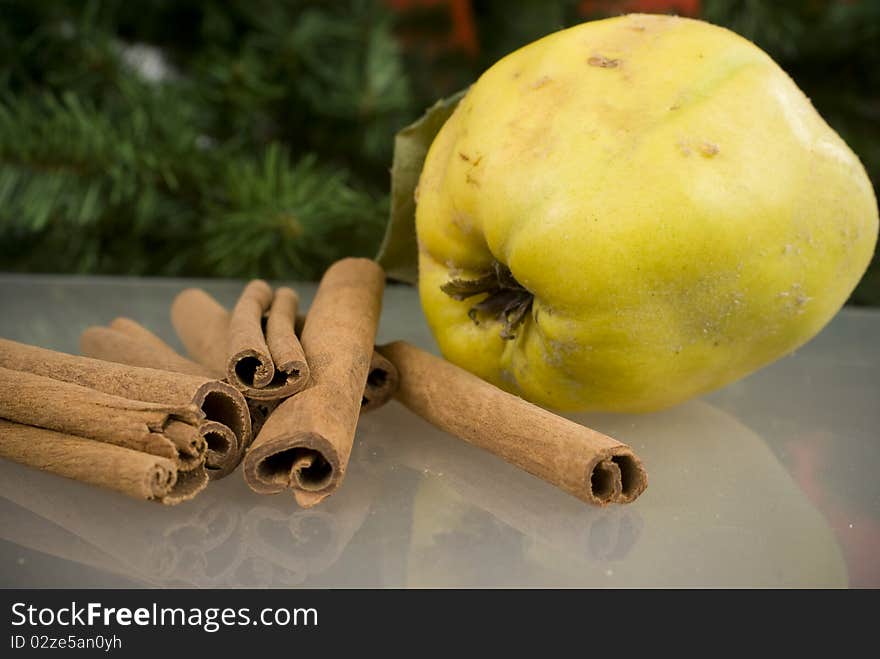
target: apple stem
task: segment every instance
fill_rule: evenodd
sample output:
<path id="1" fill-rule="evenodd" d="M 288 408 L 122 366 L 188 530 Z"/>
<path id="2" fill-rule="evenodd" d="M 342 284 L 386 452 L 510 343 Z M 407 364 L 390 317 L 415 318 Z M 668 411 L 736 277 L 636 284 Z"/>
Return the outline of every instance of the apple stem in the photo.
<path id="1" fill-rule="evenodd" d="M 487 318 L 496 320 L 502 323 L 501 338 L 508 341 L 516 337 L 515 331 L 524 321 L 532 307 L 533 295 L 516 280 L 507 266 L 495 261 L 491 270 L 475 279 L 452 279 L 441 286 L 441 290 L 454 299 L 462 301 L 481 294 L 487 295 L 469 309 L 468 315 L 475 324 L 479 325 L 481 319 Z"/>

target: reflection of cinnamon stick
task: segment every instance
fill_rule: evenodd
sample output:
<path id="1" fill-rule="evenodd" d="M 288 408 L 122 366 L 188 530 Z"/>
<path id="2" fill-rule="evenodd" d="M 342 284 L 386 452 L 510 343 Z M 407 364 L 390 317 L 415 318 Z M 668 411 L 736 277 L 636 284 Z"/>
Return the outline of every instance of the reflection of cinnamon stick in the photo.
<path id="1" fill-rule="evenodd" d="M 298 299 L 294 291 L 288 288 L 281 288 L 276 295 L 267 283 L 261 280 L 254 280 L 246 286 L 237 303 L 229 320 L 226 369 L 226 379 L 249 398 L 265 400 L 285 398 L 298 392 L 306 385 L 309 376 L 308 369 L 299 341 L 294 333 L 294 321 Z M 263 318 L 267 313 L 265 336 L 263 328 Z"/>
<path id="2" fill-rule="evenodd" d="M 205 414 L 194 405 L 175 406 L 125 399 L 74 384 L 24 372 L 14 371 L 0 367 L 0 417 L 14 422 L 51 429 L 56 431 L 109 443 L 173 460 L 182 471 L 196 468 L 204 462 L 206 446 L 197 426 Z"/>
<path id="3" fill-rule="evenodd" d="M 251 437 L 250 419 L 245 401 L 241 394 L 228 384 L 202 377 L 149 368 L 131 366 L 53 351 L 0 338 L 0 366 L 13 370 L 26 372 L 80 385 L 108 394 L 135 400 L 177 406 L 195 405 L 203 411 L 207 420 L 226 426 L 230 431 L 228 438 L 236 443 L 235 458 L 240 454 L 241 447 L 247 447 Z M 212 438 L 205 435 L 210 450 Z"/>
<path id="4" fill-rule="evenodd" d="M 396 396 L 402 403 L 434 425 L 490 452 L 587 502 L 600 505 L 632 502 L 647 487 L 647 477 L 639 459 L 629 447 L 607 436 L 563 418 L 490 385 L 464 370 L 404 342 L 395 342 L 379 349 L 398 368 L 401 380 Z"/>
<path id="5" fill-rule="evenodd" d="M 150 500 L 154 499 L 166 504 L 175 504 L 191 498 L 205 487 L 208 478 L 202 469 L 179 474 L 175 462 L 169 459 L 114 445 L 40 428 L 0 420 L 0 457 L 79 481 L 115 490 L 135 498 Z"/>
<path id="6" fill-rule="evenodd" d="M 344 259 L 331 266 L 323 277 L 303 328 L 301 342 L 311 368 L 312 382 L 310 387 L 285 401 L 270 415 L 243 462 L 245 479 L 252 489 L 261 493 L 272 493 L 291 487 L 299 504 L 306 507 L 316 504 L 335 490 L 343 479 L 351 451 L 376 333 L 384 284 L 384 273 L 379 265 L 367 259 Z"/>
<path id="7" fill-rule="evenodd" d="M 125 577 L 131 582 L 130 569 L 110 555 L 94 546 L 57 524 L 40 516 L 10 500 L 0 498 L 0 538 L 17 545 L 68 561 L 95 568 L 102 573 L 110 573 Z M 91 587 L 98 587 L 98 584 L 89 582 Z"/>
<path id="8" fill-rule="evenodd" d="M 478 507 L 535 542 L 545 544 L 573 557 L 599 560 L 618 559 L 626 555 L 638 538 L 643 525 L 637 507 L 587 507 L 574 498 L 562 496 L 558 490 L 509 464 L 501 463 L 487 452 L 478 450 L 449 436 L 417 417 L 410 415 L 410 419 L 378 419 L 375 428 L 362 428 L 368 438 L 374 435 L 392 464 L 404 464 L 421 475 L 423 480 L 436 479 L 470 505 Z M 385 430 L 393 420 L 391 433 Z"/>
<path id="9" fill-rule="evenodd" d="M 86 329 L 80 337 L 80 349 L 84 355 L 98 359 L 135 366 L 160 368 L 164 370 L 208 377 L 211 371 L 205 367 L 180 355 L 157 336 L 134 321 L 126 318 L 116 318 L 109 327 L 92 326 Z M 213 480 L 229 474 L 238 464 L 246 448 L 231 429 L 216 421 L 202 421 L 200 432 L 208 446 L 206 465 Z"/>
<path id="10" fill-rule="evenodd" d="M 338 560 L 355 534 L 362 526 L 370 511 L 376 488 L 375 480 L 362 469 L 350 473 L 344 486 L 321 507 L 293 512 L 278 505 L 270 498 L 261 498 L 266 504 L 252 507 L 243 518 L 242 539 L 248 546 L 249 552 L 256 558 L 284 568 L 291 574 L 302 574 L 303 579 L 323 572 Z M 282 584 L 289 587 L 294 584 L 288 581 Z"/>
<path id="11" fill-rule="evenodd" d="M 108 496 L 103 489 L 69 481 L 35 469 L 24 469 L 10 462 L 0 461 L 0 496 L 65 529 L 106 555 L 113 557 L 128 579 L 156 585 L 174 586 L 176 575 L 185 576 L 190 570 L 176 544 L 166 541 L 166 529 L 196 515 L 216 497 L 209 488 L 182 506 L 144 506 L 143 501 L 121 496 Z M 67 559 L 67 547 L 60 547 L 48 553 Z"/>

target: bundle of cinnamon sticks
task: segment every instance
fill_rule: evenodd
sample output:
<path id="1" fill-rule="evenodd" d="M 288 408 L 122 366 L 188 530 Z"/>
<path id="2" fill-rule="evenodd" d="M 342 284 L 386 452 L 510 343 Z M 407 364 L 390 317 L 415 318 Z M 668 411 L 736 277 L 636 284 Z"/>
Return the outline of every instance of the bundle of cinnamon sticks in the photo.
<path id="1" fill-rule="evenodd" d="M 231 312 L 200 288 L 181 291 L 171 306 L 171 321 L 189 357 L 184 357 L 148 329 L 131 320 L 119 317 L 107 326 L 90 327 L 81 335 L 81 357 L 0 339 L 0 456 L 71 478 L 169 504 L 192 498 L 212 480 L 226 476 L 241 463 L 244 479 L 254 492 L 267 494 L 290 490 L 301 507 L 312 507 L 337 490 L 345 479 L 360 414 L 381 406 L 392 397 L 437 426 L 512 463 L 587 502 L 600 505 L 632 502 L 648 485 L 642 463 L 628 446 L 510 395 L 443 360 L 402 342 L 374 348 L 386 275 L 372 260 L 349 258 L 332 265 L 325 274 L 306 317 L 300 316 L 297 292 L 258 280 L 248 283 Z"/>

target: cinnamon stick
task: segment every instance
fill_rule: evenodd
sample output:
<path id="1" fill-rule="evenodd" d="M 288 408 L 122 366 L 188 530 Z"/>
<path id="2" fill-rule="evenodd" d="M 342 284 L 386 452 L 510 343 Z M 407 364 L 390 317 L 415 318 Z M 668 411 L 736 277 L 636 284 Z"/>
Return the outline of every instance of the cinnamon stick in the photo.
<path id="1" fill-rule="evenodd" d="M 269 416 L 278 406 L 283 401 L 279 400 L 258 400 L 248 399 L 248 405 L 251 417 L 252 429 L 254 437 L 256 437 Z"/>
<path id="2" fill-rule="evenodd" d="M 647 475 L 640 460 L 628 446 L 598 432 L 577 424 L 503 391 L 456 366 L 404 342 L 395 342 L 378 349 L 398 368 L 401 383 L 395 397 L 414 412 L 439 428 L 492 453 L 586 502 L 599 505 L 633 502 L 647 487 Z"/>
<path id="3" fill-rule="evenodd" d="M 266 319 L 266 341 L 277 371 L 285 372 L 287 381 L 296 386 L 294 393 L 307 385 L 310 374 L 303 350 L 295 331 L 295 320 L 299 304 L 299 298 L 296 292 L 288 287 L 279 287 L 276 291 Z"/>
<path id="4" fill-rule="evenodd" d="M 235 443 L 234 460 L 238 458 L 251 439 L 250 418 L 244 398 L 236 389 L 225 383 L 204 377 L 149 368 L 132 366 L 53 351 L 0 338 L 0 366 L 13 370 L 26 372 L 87 387 L 104 393 L 134 400 L 177 406 L 193 404 L 203 411 L 207 421 L 213 421 L 228 428 L 227 440 Z M 210 449 L 211 437 L 205 436 Z"/>
<path id="5" fill-rule="evenodd" d="M 171 319 L 175 330 L 190 357 L 200 364 L 208 368 L 216 378 L 223 379 L 226 375 L 227 351 L 230 317 L 228 311 L 211 296 L 202 289 L 189 288 L 184 290 L 174 298 L 171 308 Z"/>
<path id="6" fill-rule="evenodd" d="M 169 506 L 192 498 L 207 485 L 207 477 L 203 469 L 179 474 L 176 464 L 172 460 L 127 448 L 0 419 L 0 457 L 75 480 L 115 490 L 132 497 L 145 500 L 157 500 Z"/>
<path id="7" fill-rule="evenodd" d="M 259 493 L 272 493 L 291 488 L 298 503 L 309 508 L 334 492 L 344 477 L 350 455 L 371 359 L 384 287 L 384 272 L 378 264 L 370 260 L 349 258 L 338 262 L 329 268 L 322 279 L 303 328 L 301 342 L 311 370 L 311 386 L 283 402 L 268 418 L 243 461 L 244 477 L 250 488 Z"/>
<path id="8" fill-rule="evenodd" d="M 270 286 L 263 280 L 254 280 L 245 287 L 229 319 L 226 375 L 228 382 L 244 393 L 248 398 L 266 400 L 285 398 L 300 391 L 308 381 L 308 368 L 299 341 L 294 332 L 294 321 L 298 299 L 294 291 L 288 288 L 279 289 L 279 296 L 274 295 Z M 264 314 L 268 314 L 265 333 L 263 329 Z"/>
<path id="9" fill-rule="evenodd" d="M 374 350 L 372 354 L 366 385 L 364 389 L 361 407 L 361 414 L 367 413 L 383 406 L 392 398 L 399 385 L 399 374 L 395 366 L 386 358 L 378 352 Z"/>
<path id="10" fill-rule="evenodd" d="M 432 480 L 454 498 L 487 512 L 494 518 L 515 529 L 535 543 L 551 546 L 561 555 L 568 555 L 577 560 L 606 560 L 624 555 L 638 539 L 642 528 L 638 507 L 620 506 L 597 507 L 587 506 L 573 497 L 560 497 L 557 490 L 511 464 L 498 464 L 497 458 L 488 452 L 477 449 L 448 435 L 414 415 L 409 420 L 396 418 L 392 432 L 382 432 L 380 446 L 392 465 L 404 464 L 418 474 L 424 482 Z M 377 428 L 367 432 L 367 436 L 381 431 Z M 448 506 L 449 501 L 443 500 L 440 505 Z"/>
<path id="11" fill-rule="evenodd" d="M 147 367 L 210 378 L 214 379 L 214 373 L 206 367 L 181 355 L 173 348 L 154 333 L 135 321 L 125 317 L 117 317 L 107 327 L 88 328 L 81 336 L 80 341 L 82 355 L 137 366 Z M 122 362 L 117 358 L 125 354 L 126 361 Z"/>
<path id="12" fill-rule="evenodd" d="M 204 290 L 189 288 L 178 294 L 172 304 L 171 311 L 172 324 L 189 355 L 217 377 L 226 377 L 226 345 L 230 321 L 230 313 Z M 396 371 L 389 361 L 374 351 L 371 366 L 371 375 L 364 389 L 362 413 L 372 411 L 384 405 L 392 396 L 398 380 Z M 295 333 L 299 337 L 305 319 L 304 315 L 296 314 Z"/>
<path id="13" fill-rule="evenodd" d="M 373 411 L 385 405 L 393 396 L 399 384 L 399 375 L 395 366 L 387 359 L 374 349 L 372 354 L 369 373 L 362 400 L 361 414 Z M 295 326 L 296 333 L 300 336 L 305 322 L 305 315 L 297 314 Z"/>
<path id="14" fill-rule="evenodd" d="M 135 366 L 147 367 L 152 364 L 164 370 L 210 378 L 211 371 L 205 367 L 180 355 L 157 336 L 136 322 L 126 318 L 116 318 L 109 327 L 92 326 L 86 329 L 80 337 L 81 352 L 88 357 Z M 233 470 L 239 463 L 246 447 L 231 429 L 216 420 L 204 420 L 198 428 L 207 445 L 206 466 L 212 479 L 222 478 Z M 254 434 L 251 429 L 250 436 Z"/>
<path id="15" fill-rule="evenodd" d="M 207 420 L 200 423 L 199 430 L 205 441 L 207 449 L 205 463 L 209 476 L 212 480 L 217 480 L 226 476 L 236 469 L 247 446 L 242 447 L 241 443 L 234 432 L 222 422 Z"/>
<path id="16" fill-rule="evenodd" d="M 187 471 L 203 465 L 207 445 L 197 429 L 205 414 L 193 404 L 172 406 L 164 404 L 131 400 L 107 394 L 74 384 L 24 372 L 14 371 L 0 367 L 0 417 L 14 422 L 51 429 L 56 431 L 109 443 L 173 460 L 181 470 Z"/>

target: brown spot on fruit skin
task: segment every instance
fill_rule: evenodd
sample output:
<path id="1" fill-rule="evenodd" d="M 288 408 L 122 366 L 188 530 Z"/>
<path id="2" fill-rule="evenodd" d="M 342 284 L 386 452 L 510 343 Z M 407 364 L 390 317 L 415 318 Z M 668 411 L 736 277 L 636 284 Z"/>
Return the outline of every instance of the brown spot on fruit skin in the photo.
<path id="1" fill-rule="evenodd" d="M 473 172 L 475 168 L 479 166 L 482 160 L 482 154 L 475 157 L 462 152 L 457 153 L 461 159 L 469 164 L 469 168 L 465 175 L 467 183 L 475 186 L 480 187 L 479 181 L 474 177 Z"/>
<path id="2" fill-rule="evenodd" d="M 676 143 L 683 156 L 689 156 L 694 149 L 706 158 L 712 158 L 720 152 L 718 145 L 712 142 L 704 141 L 696 143 L 695 141 L 687 140 L 680 140 Z"/>
<path id="3" fill-rule="evenodd" d="M 700 145 L 699 149 L 702 155 L 708 158 L 714 157 L 715 155 L 719 153 L 719 148 L 716 144 L 708 142 L 704 142 Z"/>
<path id="4" fill-rule="evenodd" d="M 553 80 L 548 76 L 544 75 L 539 78 L 529 86 L 532 90 L 540 89 L 548 84 Z"/>
<path id="5" fill-rule="evenodd" d="M 611 59 L 601 55 L 593 55 L 588 60 L 588 64 L 591 66 L 603 68 L 618 68 L 621 62 L 619 59 Z"/>

